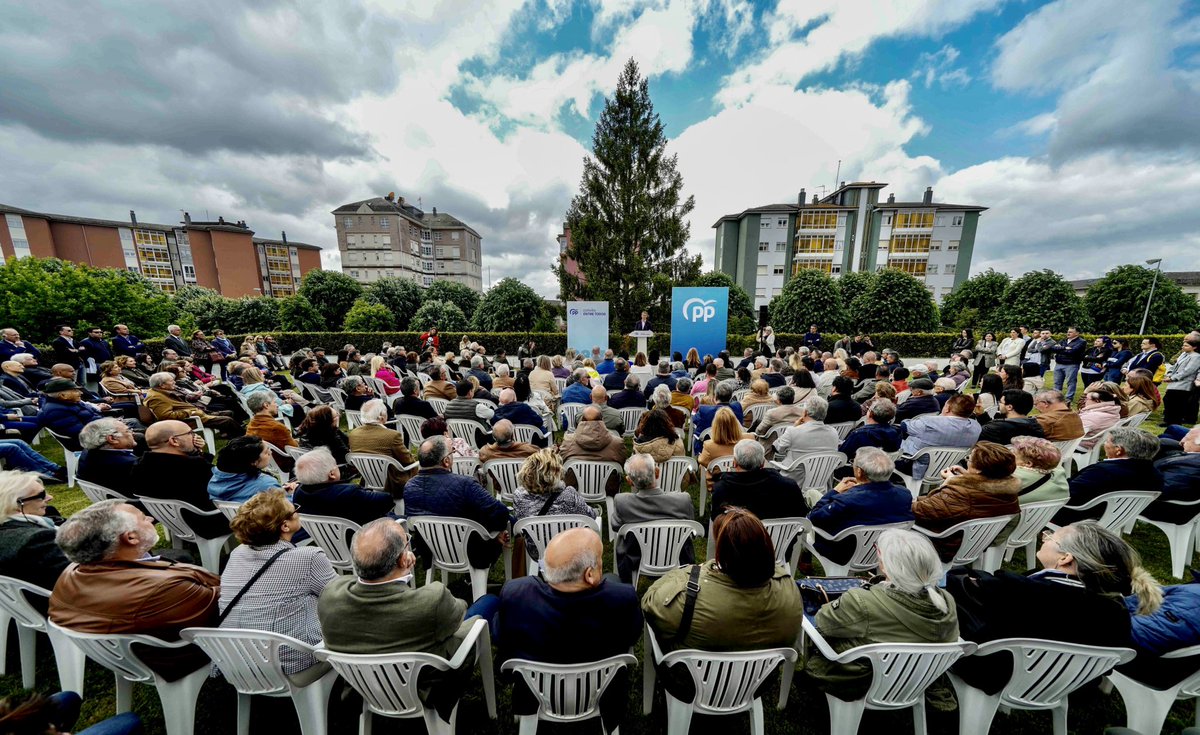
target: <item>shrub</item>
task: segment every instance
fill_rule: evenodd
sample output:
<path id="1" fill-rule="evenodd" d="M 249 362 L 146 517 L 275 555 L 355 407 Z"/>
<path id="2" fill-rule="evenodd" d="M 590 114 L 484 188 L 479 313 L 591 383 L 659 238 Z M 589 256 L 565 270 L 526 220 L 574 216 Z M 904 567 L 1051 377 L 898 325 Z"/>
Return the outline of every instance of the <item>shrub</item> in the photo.
<path id="1" fill-rule="evenodd" d="M 413 315 L 409 325 L 409 329 L 419 333 L 425 331 L 431 326 L 437 324 L 440 333 L 453 332 L 460 332 L 466 329 L 468 325 L 467 319 L 459 307 L 450 302 L 434 300 L 427 300 Z M 443 345 L 447 344 L 443 336 Z"/>
<path id="2" fill-rule="evenodd" d="M 543 299 L 529 286 L 513 278 L 505 278 L 493 286 L 484 296 L 475 315 L 472 327 L 479 332 L 509 332 L 530 330 L 542 315 L 545 307 Z"/>
<path id="3" fill-rule="evenodd" d="M 385 330 L 391 328 L 395 321 L 395 318 L 390 310 L 382 304 L 374 302 L 365 297 L 361 297 L 355 301 L 345 317 L 344 327 L 346 331 L 352 331 L 359 330 L 366 331 Z"/>
<path id="4" fill-rule="evenodd" d="M 279 328 L 285 331 L 294 331 L 301 332 L 321 330 L 324 325 L 322 316 L 305 297 L 297 295 L 280 299 L 279 310 Z"/>
<path id="5" fill-rule="evenodd" d="M 364 293 L 362 287 L 355 279 L 337 271 L 313 270 L 305 274 L 298 292 L 309 301 L 322 316 L 327 328 L 336 329 L 342 326 L 347 314 L 356 300 Z"/>
<path id="6" fill-rule="evenodd" d="M 771 301 L 769 308 L 771 325 L 776 332 L 805 332 L 810 324 L 817 324 L 822 332 L 831 332 L 845 329 L 849 319 L 840 291 L 828 274 L 816 270 L 806 269 L 800 271 L 785 284 L 782 293 Z"/>
<path id="7" fill-rule="evenodd" d="M 422 297 L 422 301 L 442 301 L 454 304 L 459 308 L 468 322 L 472 320 L 482 299 L 479 293 L 462 283 L 440 279 L 434 281 L 426 288 Z"/>
<path id="8" fill-rule="evenodd" d="M 894 269 L 886 269 L 875 276 L 864 291 L 854 298 L 850 309 L 851 321 L 855 331 L 879 331 L 883 329 L 923 333 L 936 329 L 940 326 L 936 306 L 931 295 L 922 283 L 910 274 Z"/>
<path id="9" fill-rule="evenodd" d="M 410 319 L 420 306 L 423 298 L 421 287 L 411 280 L 397 277 L 386 277 L 371 283 L 366 289 L 364 294 L 369 300 L 387 307 L 394 317 L 394 323 L 386 328 L 394 329 L 407 327 Z"/>

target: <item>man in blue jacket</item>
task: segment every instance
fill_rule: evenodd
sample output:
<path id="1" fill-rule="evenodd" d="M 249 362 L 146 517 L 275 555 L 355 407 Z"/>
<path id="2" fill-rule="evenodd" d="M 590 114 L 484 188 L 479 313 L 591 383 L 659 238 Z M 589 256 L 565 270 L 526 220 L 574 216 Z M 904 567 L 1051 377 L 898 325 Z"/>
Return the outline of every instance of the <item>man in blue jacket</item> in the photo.
<path id="1" fill-rule="evenodd" d="M 35 433 L 38 425 L 47 428 L 55 433 L 68 438 L 73 450 L 78 448 L 78 437 L 84 426 L 102 417 L 99 410 L 82 401 L 82 392 L 79 386 L 72 381 L 64 378 L 53 378 L 44 384 L 43 388 L 46 398 L 33 429 Z"/>
<path id="2" fill-rule="evenodd" d="M 139 338 L 132 334 L 127 326 L 123 324 L 119 324 L 114 327 L 115 336 L 112 339 L 112 347 L 114 352 L 118 355 L 124 355 L 135 358 L 146 351 L 145 345 L 141 342 Z"/>
<path id="3" fill-rule="evenodd" d="M 1163 476 L 1162 495 L 1142 512 L 1142 516 L 1149 519 L 1183 524 L 1195 517 L 1200 511 L 1200 506 L 1179 506 L 1172 503 L 1200 500 L 1200 427 L 1196 427 L 1187 432 L 1180 441 L 1183 453 L 1165 457 L 1155 462 L 1154 467 Z"/>
<path id="4" fill-rule="evenodd" d="M 563 391 L 560 405 L 569 403 L 590 404 L 592 387 L 590 377 L 586 369 L 580 367 L 574 373 L 569 384 Z"/>
<path id="5" fill-rule="evenodd" d="M 1077 379 L 1083 357 L 1087 349 L 1087 342 L 1080 337 L 1078 330 L 1074 327 L 1070 327 L 1067 331 L 1066 339 L 1050 348 L 1055 358 L 1054 377 L 1054 389 L 1064 391 L 1067 403 L 1072 404 L 1076 389 Z"/>
<path id="6" fill-rule="evenodd" d="M 615 370 L 614 355 L 613 350 L 609 349 L 605 351 L 605 359 L 596 365 L 596 370 L 599 375 L 603 376 L 613 372 Z"/>
<path id="7" fill-rule="evenodd" d="M 543 417 L 526 403 L 517 401 L 515 391 L 509 387 L 500 391 L 499 400 L 499 406 L 495 411 L 490 422 L 493 427 L 501 420 L 507 420 L 511 423 L 532 426 L 541 434 L 547 432 Z M 534 436 L 532 442 L 540 447 L 547 445 L 547 439 L 543 436 Z"/>
<path id="8" fill-rule="evenodd" d="M 813 525 L 830 537 L 851 526 L 866 525 L 880 525 L 913 521 L 912 494 L 906 488 L 894 485 L 890 479 L 895 468 L 892 460 L 883 450 L 873 447 L 863 447 L 857 451 L 853 465 L 854 477 L 844 479 L 818 501 L 807 516 Z M 842 564 L 849 562 L 857 546 L 854 538 L 832 543 L 817 535 L 814 545 L 817 551 L 833 563 Z"/>
<path id="9" fill-rule="evenodd" d="M 886 452 L 898 452 L 902 441 L 900 430 L 892 424 L 896 414 L 896 405 L 886 398 L 880 398 L 873 403 L 867 413 L 864 425 L 853 429 L 839 445 L 838 450 L 846 455 L 848 460 L 853 461 L 859 449 L 867 447 L 879 448 Z"/>
<path id="10" fill-rule="evenodd" d="M 303 506 L 303 513 L 343 518 L 362 525 L 395 512 L 395 502 L 390 493 L 371 491 L 354 484 L 341 482 L 341 475 L 335 459 L 327 448 L 322 447 L 306 453 L 296 461 L 295 470 L 296 478 L 302 484 L 294 490 L 293 501 L 297 506 Z"/>
<path id="11" fill-rule="evenodd" d="M 0 331 L 2 338 L 0 341 L 0 360 L 10 360 L 14 355 L 23 353 L 32 355 L 36 358 L 40 358 L 40 351 L 31 343 L 22 340 L 18 331 L 12 328 L 7 328 Z"/>

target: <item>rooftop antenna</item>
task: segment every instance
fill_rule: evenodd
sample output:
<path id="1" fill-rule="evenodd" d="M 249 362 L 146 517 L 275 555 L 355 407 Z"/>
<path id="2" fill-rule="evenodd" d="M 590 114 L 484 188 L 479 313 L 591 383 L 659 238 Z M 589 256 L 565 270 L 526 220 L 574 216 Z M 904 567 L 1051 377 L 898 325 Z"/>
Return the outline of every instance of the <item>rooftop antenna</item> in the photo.
<path id="1" fill-rule="evenodd" d="M 836 189 L 837 183 L 840 179 L 840 167 L 842 162 L 839 158 L 837 165 L 837 171 L 835 175 L 835 179 L 833 181 L 834 186 Z"/>

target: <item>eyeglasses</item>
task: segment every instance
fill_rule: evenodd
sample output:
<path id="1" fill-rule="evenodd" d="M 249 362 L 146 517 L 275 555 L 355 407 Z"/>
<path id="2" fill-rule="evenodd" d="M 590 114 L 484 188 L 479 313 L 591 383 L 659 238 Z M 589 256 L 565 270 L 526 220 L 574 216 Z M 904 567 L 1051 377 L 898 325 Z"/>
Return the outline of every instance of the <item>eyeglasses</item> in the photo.
<path id="1" fill-rule="evenodd" d="M 17 499 L 18 505 L 28 502 L 38 500 L 46 500 L 47 496 L 47 492 L 43 489 L 42 491 L 34 495 L 21 498 Z"/>
<path id="2" fill-rule="evenodd" d="M 200 429 L 190 430 L 187 432 L 169 436 L 168 439 L 176 438 L 186 436 L 192 436 L 194 440 L 194 438 L 200 436 Z"/>
<path id="3" fill-rule="evenodd" d="M 1050 530 L 1044 530 L 1041 535 L 1041 539 L 1043 543 L 1050 542 L 1057 544 L 1054 538 L 1054 532 Z"/>
<path id="4" fill-rule="evenodd" d="M 290 516 L 298 515 L 301 509 L 301 505 L 297 503 L 293 503 L 293 509 Z"/>

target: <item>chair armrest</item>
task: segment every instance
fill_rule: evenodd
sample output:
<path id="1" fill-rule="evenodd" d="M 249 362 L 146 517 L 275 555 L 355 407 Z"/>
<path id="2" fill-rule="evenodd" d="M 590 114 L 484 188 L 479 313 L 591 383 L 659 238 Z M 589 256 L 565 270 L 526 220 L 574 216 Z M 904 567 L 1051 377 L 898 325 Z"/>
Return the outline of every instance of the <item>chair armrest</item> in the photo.
<path id="1" fill-rule="evenodd" d="M 467 658 L 476 648 L 481 635 L 488 635 L 490 640 L 490 632 L 488 628 L 488 622 L 482 618 L 475 620 L 464 639 L 448 663 L 452 669 L 459 669 Z"/>
<path id="2" fill-rule="evenodd" d="M 831 662 L 841 661 L 841 655 L 835 652 L 830 646 L 806 615 L 802 620 L 802 625 L 801 630 L 813 643 L 824 657 Z"/>

